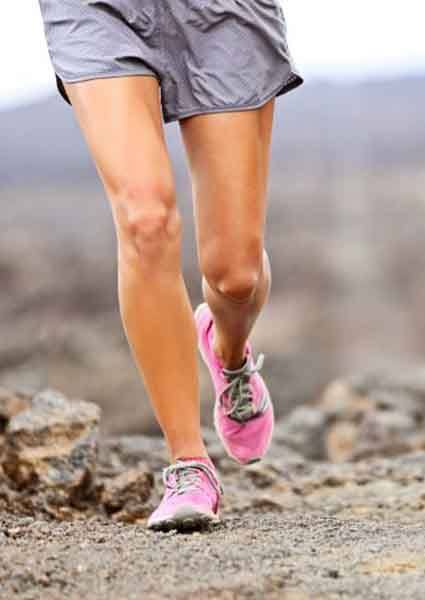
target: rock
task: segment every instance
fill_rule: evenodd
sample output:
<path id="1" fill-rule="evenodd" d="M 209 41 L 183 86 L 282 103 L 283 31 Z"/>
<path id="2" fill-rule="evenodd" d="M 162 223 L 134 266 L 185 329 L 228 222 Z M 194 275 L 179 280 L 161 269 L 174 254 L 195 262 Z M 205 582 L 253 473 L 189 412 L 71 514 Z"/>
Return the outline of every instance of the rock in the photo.
<path id="1" fill-rule="evenodd" d="M 264 494 L 260 496 L 254 497 L 251 502 L 251 507 L 257 510 L 264 511 L 272 512 L 276 511 L 278 512 L 282 512 L 284 508 L 283 504 L 275 497 Z"/>
<path id="2" fill-rule="evenodd" d="M 262 489 L 272 486 L 277 480 L 277 475 L 271 466 L 267 464 L 259 463 L 261 464 L 254 464 L 247 466 L 245 471 L 248 478 L 254 483 L 255 487 Z"/>
<path id="3" fill-rule="evenodd" d="M 154 483 L 154 477 L 151 471 L 146 465 L 140 464 L 137 468 L 133 468 L 113 478 L 105 483 L 101 498 L 101 501 L 108 514 L 119 513 L 120 520 L 131 521 L 146 515 L 146 502 L 150 498 Z"/>
<path id="4" fill-rule="evenodd" d="M 269 462 L 271 461 L 277 465 L 281 468 L 285 469 L 288 465 L 299 464 L 304 463 L 306 459 L 301 452 L 297 452 L 293 449 L 279 442 L 280 443 L 272 443 L 267 454 L 267 458 Z M 278 433 L 280 428 L 280 422 L 278 422 L 277 427 Z"/>
<path id="5" fill-rule="evenodd" d="M 0 387 L 0 433 L 4 433 L 5 430 L 11 418 L 30 407 L 31 401 L 31 397 L 23 393 L 17 391 L 13 391 L 3 387 Z"/>
<path id="6" fill-rule="evenodd" d="M 219 467 L 220 473 L 227 475 L 232 475 L 240 471 L 240 464 L 230 457 L 224 458 L 218 461 L 214 456 L 210 454 L 211 457 L 215 464 Z"/>
<path id="7" fill-rule="evenodd" d="M 294 409 L 285 419 L 283 419 L 276 425 L 274 437 L 276 442 L 281 443 L 305 457 L 314 460 L 321 460 L 325 455 L 325 438 L 327 418 L 324 412 L 318 408 L 305 406 Z"/>
<path id="8" fill-rule="evenodd" d="M 353 418 L 358 414 L 362 414 L 372 408 L 379 411 L 401 410 L 419 422 L 425 420 L 425 367 L 419 367 L 407 369 L 400 366 L 400 370 L 368 372 L 348 377 L 344 380 L 336 380 L 326 388 L 319 403 L 320 408 L 328 414 L 332 413 L 336 417 L 344 416 Z"/>
<path id="9" fill-rule="evenodd" d="M 325 458 L 335 462 L 356 461 L 376 456 L 393 456 L 422 449 L 425 445 L 425 368 L 420 367 L 391 372 L 379 371 L 362 374 L 335 381 L 326 388 L 316 407 L 324 416 L 327 426 L 324 436 Z"/>
<path id="10" fill-rule="evenodd" d="M 112 476 L 123 472 L 124 470 L 136 467 L 142 462 L 147 464 L 150 468 L 157 471 L 168 465 L 168 460 L 167 451 L 163 440 L 160 436 L 152 437 L 145 435 L 126 435 L 128 436 L 110 437 L 99 440 L 99 451 L 98 456 L 99 472 L 107 476 Z"/>
<path id="11" fill-rule="evenodd" d="M 325 414 L 329 421 L 337 421 L 341 419 L 354 421 L 360 417 L 372 407 L 371 402 L 369 398 L 360 394 L 351 386 L 350 381 L 336 380 L 328 385 L 321 398 L 317 408 Z"/>
<path id="12" fill-rule="evenodd" d="M 81 401 L 70 401 L 60 393 L 51 389 L 46 389 L 35 396 L 29 409 L 13 417 L 6 430 L 5 445 L 2 466 L 6 475 L 18 489 L 46 489 L 52 491 L 51 499 L 59 502 L 63 501 L 76 502 L 93 492 L 97 447 L 97 438 L 100 410 L 97 405 Z"/>
<path id="13" fill-rule="evenodd" d="M 346 461 L 353 457 L 358 437 L 358 428 L 354 423 L 346 422 L 338 422 L 331 426 L 328 431 L 326 437 L 326 453 L 329 460 L 337 463 Z"/>
<path id="14" fill-rule="evenodd" d="M 352 451 L 351 460 L 356 460 L 365 459 L 371 456 L 396 456 L 400 454 L 408 452 L 412 449 L 408 443 L 409 435 L 415 432 L 416 428 L 416 424 L 412 416 L 395 410 L 389 411 L 374 410 L 364 415 L 361 425 L 358 429 L 357 442 Z M 398 408 L 402 409 L 402 405 Z"/>

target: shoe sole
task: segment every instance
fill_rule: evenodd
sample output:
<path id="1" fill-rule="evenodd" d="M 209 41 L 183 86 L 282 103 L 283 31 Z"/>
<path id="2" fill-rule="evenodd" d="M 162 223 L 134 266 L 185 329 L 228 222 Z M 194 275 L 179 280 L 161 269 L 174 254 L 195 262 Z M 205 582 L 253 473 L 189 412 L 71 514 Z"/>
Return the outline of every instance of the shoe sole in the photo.
<path id="1" fill-rule="evenodd" d="M 210 525 L 219 523 L 220 519 L 218 515 L 211 515 L 184 508 L 177 512 L 173 517 L 152 523 L 153 524 L 148 524 L 148 528 L 157 531 L 168 531 L 172 530 L 183 531 L 191 531 L 206 528 Z"/>
<path id="2" fill-rule="evenodd" d="M 271 440 L 266 450 L 263 456 L 253 458 L 248 461 L 241 461 L 229 451 L 225 442 L 222 436 L 221 436 L 217 421 L 214 415 L 214 424 L 217 436 L 221 442 L 227 453 L 229 457 L 239 464 L 244 466 L 257 463 L 261 461 L 267 453 L 269 449 Z M 212 374 L 208 362 L 205 356 L 200 342 L 198 342 L 198 348 L 202 358 L 212 378 Z M 206 302 L 200 303 L 194 312 L 195 321 L 199 313 L 203 310 L 204 306 L 208 306 Z M 273 409 L 273 405 L 270 398 L 270 400 L 272 411 Z"/>
<path id="3" fill-rule="evenodd" d="M 257 463 L 261 461 L 263 457 L 258 457 L 260 458 L 255 458 L 251 459 L 245 463 L 243 464 L 249 465 Z"/>

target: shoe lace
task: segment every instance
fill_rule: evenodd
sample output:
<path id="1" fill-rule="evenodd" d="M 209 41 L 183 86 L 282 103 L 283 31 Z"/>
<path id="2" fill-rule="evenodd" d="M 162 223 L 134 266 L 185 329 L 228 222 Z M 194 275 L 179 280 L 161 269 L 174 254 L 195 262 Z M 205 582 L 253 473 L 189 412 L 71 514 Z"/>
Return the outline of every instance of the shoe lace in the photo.
<path id="1" fill-rule="evenodd" d="M 225 414 L 229 417 L 240 422 L 244 422 L 262 413 L 264 409 L 265 401 L 260 407 L 256 408 L 252 395 L 252 389 L 249 383 L 250 376 L 262 368 L 264 360 L 264 354 L 260 353 L 256 362 L 251 364 L 251 360 L 247 359 L 240 369 L 232 370 L 224 368 L 222 370 L 229 382 L 227 386 L 222 391 L 219 397 L 220 404 L 226 408 L 226 396 L 230 401 L 230 405 Z"/>
<path id="2" fill-rule="evenodd" d="M 223 493 L 222 487 L 209 467 L 202 462 L 194 461 L 189 461 L 179 462 L 170 465 L 163 470 L 163 482 L 165 487 L 170 490 L 172 495 L 177 494 L 182 494 L 195 489 L 201 489 L 202 481 L 200 474 L 201 471 L 205 473 L 217 493 Z M 171 484 L 170 476 L 174 474 L 174 480 Z"/>

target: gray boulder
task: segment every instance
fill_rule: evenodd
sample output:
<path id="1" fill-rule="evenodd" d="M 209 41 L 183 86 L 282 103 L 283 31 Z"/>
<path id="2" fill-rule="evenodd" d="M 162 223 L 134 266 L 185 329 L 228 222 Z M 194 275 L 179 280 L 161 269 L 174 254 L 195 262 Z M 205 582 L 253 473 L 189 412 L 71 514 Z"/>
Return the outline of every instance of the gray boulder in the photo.
<path id="1" fill-rule="evenodd" d="M 6 429 L 2 466 L 5 474 L 17 489 L 45 489 L 53 491 L 56 501 L 76 502 L 83 499 L 93 493 L 97 448 L 98 427 L 100 418 L 100 408 L 95 404 L 77 400 L 71 401 L 54 389 L 45 389 L 34 397 L 29 408 L 12 417 Z"/>

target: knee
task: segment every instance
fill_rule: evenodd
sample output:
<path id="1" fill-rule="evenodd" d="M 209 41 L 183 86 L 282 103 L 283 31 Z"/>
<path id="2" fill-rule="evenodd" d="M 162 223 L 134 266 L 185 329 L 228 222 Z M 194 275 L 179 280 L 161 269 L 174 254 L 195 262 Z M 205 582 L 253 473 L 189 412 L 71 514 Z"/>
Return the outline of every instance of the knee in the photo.
<path id="1" fill-rule="evenodd" d="M 221 253 L 216 257 L 212 254 L 206 258 L 201 266 L 202 273 L 209 285 L 216 291 L 226 297 L 237 302 L 248 302 L 254 295 L 260 281 L 262 270 L 262 248 L 260 243 L 256 249 L 246 253 L 245 257 L 238 260 L 236 253 L 233 257 L 231 253 L 224 255 Z"/>
<path id="2" fill-rule="evenodd" d="M 252 270 L 247 270 L 235 269 L 214 282 L 215 288 L 218 292 L 232 300 L 239 302 L 248 302 L 253 296 L 257 288 L 259 281 L 259 272 Z"/>
<path id="3" fill-rule="evenodd" d="M 120 241 L 125 247 L 130 248 L 146 258 L 153 257 L 159 258 L 161 251 L 180 241 L 182 222 L 176 204 L 173 186 L 160 181 L 153 183 L 143 183 L 126 182 L 114 192 L 113 207 Z"/>

